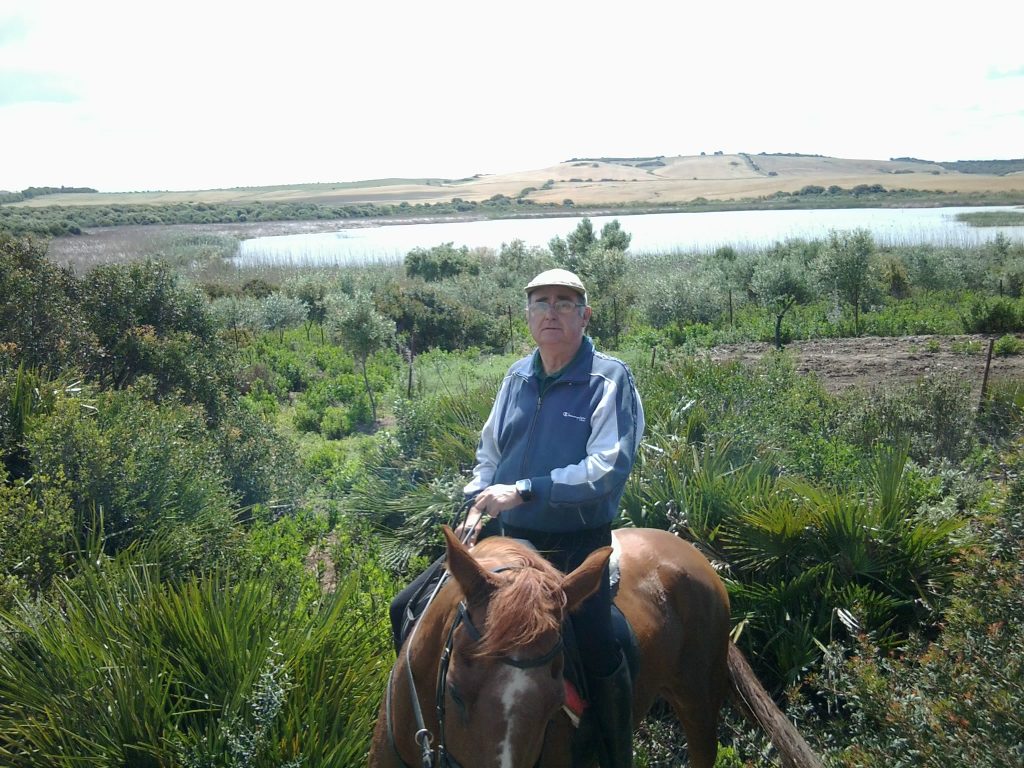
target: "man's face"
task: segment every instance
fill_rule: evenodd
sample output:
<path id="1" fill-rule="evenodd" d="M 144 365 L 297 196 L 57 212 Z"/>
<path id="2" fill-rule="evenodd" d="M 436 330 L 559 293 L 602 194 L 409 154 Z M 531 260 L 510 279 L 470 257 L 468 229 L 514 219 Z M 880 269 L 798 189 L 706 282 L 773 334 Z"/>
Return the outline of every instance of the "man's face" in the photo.
<path id="1" fill-rule="evenodd" d="M 574 345 L 582 339 L 583 332 L 590 319 L 591 311 L 590 307 L 583 308 L 582 312 L 575 306 L 571 312 L 561 313 L 556 310 L 556 302 L 568 301 L 575 305 L 583 302 L 581 296 L 569 288 L 558 286 L 541 286 L 532 291 L 528 298 L 528 304 L 531 308 L 540 302 L 546 302 L 548 306 L 547 311 L 540 312 L 533 309 L 528 309 L 528 325 L 535 342 L 542 348 L 547 346 Z"/>

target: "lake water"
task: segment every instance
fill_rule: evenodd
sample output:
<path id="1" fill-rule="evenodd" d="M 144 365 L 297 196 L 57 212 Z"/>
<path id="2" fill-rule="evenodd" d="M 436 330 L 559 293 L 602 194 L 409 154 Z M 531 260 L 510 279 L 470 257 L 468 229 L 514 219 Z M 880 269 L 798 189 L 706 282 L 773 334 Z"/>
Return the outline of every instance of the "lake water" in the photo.
<path id="1" fill-rule="evenodd" d="M 956 221 L 956 213 L 983 210 L 998 211 L 1015 209 L 1009 206 L 893 209 L 777 210 L 590 216 L 596 231 L 615 218 L 632 237 L 630 254 L 710 251 L 727 244 L 739 249 L 763 247 L 789 238 L 822 239 L 832 230 L 867 229 L 881 245 L 931 244 L 965 246 L 988 242 L 1001 232 L 1014 241 L 1024 242 L 1024 227 L 975 227 Z M 530 246 L 546 246 L 553 236 L 566 237 L 583 217 L 571 217 L 404 224 L 362 227 L 322 233 L 253 238 L 241 242 L 236 260 L 242 266 L 280 264 L 296 266 L 320 266 L 374 262 L 399 262 L 415 247 L 429 248 L 449 242 L 457 246 L 498 248 L 518 238 Z"/>

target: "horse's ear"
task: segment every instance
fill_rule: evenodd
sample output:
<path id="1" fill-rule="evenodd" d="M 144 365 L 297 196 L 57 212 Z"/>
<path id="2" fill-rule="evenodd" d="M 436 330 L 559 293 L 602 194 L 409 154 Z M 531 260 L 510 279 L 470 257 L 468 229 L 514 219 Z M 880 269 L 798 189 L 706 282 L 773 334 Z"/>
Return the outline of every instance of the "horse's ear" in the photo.
<path id="1" fill-rule="evenodd" d="M 583 563 L 564 578 L 562 587 L 567 599 L 566 610 L 571 612 L 581 603 L 598 589 L 604 573 L 604 568 L 613 552 L 610 546 L 593 551 Z"/>
<path id="2" fill-rule="evenodd" d="M 496 577 L 483 568 L 456 536 L 448 525 L 443 525 L 442 529 L 447 543 L 447 569 L 462 589 L 465 596 L 470 599 L 477 597 L 485 597 L 497 587 Z"/>

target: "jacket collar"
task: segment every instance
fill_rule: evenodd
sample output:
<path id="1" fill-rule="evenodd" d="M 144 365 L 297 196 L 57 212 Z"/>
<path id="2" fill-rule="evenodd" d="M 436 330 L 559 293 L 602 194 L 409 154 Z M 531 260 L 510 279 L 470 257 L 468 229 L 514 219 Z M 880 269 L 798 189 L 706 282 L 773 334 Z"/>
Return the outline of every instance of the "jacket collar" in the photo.
<path id="1" fill-rule="evenodd" d="M 562 371 L 558 378 L 559 381 L 574 380 L 572 381 L 588 380 L 592 367 L 592 362 L 595 350 L 592 341 L 589 336 L 584 335 L 580 347 L 571 361 Z M 538 378 L 535 372 L 536 361 L 539 354 L 539 349 L 535 349 L 532 355 L 526 358 L 526 364 L 521 372 L 527 376 L 534 379 Z"/>

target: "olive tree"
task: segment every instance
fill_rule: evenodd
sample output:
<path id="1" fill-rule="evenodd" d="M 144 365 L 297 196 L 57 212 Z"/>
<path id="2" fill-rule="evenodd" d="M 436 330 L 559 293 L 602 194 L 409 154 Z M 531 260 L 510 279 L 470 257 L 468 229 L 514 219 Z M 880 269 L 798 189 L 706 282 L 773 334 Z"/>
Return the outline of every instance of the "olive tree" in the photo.
<path id="1" fill-rule="evenodd" d="M 306 311 L 305 326 L 307 340 L 310 339 L 311 329 L 314 324 L 320 328 L 321 344 L 324 340 L 323 325 L 326 313 L 325 299 L 328 292 L 328 281 L 325 275 L 313 273 L 301 273 L 286 280 L 284 284 L 284 289 L 288 296 L 299 299 L 304 303 Z"/>
<path id="2" fill-rule="evenodd" d="M 777 251 L 759 258 L 755 263 L 751 277 L 750 288 L 760 306 L 768 310 L 774 317 L 774 342 L 777 349 L 782 349 L 782 338 L 781 329 L 784 316 L 796 303 L 807 301 L 810 296 L 810 291 L 806 275 L 806 271 L 798 261 L 787 253 Z"/>
<path id="3" fill-rule="evenodd" d="M 628 267 L 626 252 L 632 237 L 622 229 L 617 219 L 607 223 L 598 237 L 589 218 L 584 218 L 564 241 L 557 236 L 548 243 L 556 263 L 580 275 L 589 290 L 591 304 L 595 308 L 590 330 L 597 335 L 617 337 L 626 315 L 635 302 L 634 292 L 628 281 L 624 280 Z"/>
<path id="4" fill-rule="evenodd" d="M 260 326 L 267 331 L 279 331 L 279 340 L 283 341 L 284 330 L 297 326 L 307 319 L 307 305 L 301 300 L 278 292 L 274 292 L 260 300 L 258 307 Z"/>
<path id="5" fill-rule="evenodd" d="M 257 301 L 249 297 L 223 296 L 213 299 L 210 303 L 210 313 L 217 326 L 225 331 L 229 332 L 237 348 L 239 341 L 239 337 L 243 330 L 249 330 L 255 326 L 258 315 Z"/>
<path id="6" fill-rule="evenodd" d="M 815 266 L 820 280 L 825 290 L 834 291 L 840 300 L 852 305 L 854 314 L 854 333 L 859 335 L 859 315 L 861 306 L 871 293 L 876 281 L 873 271 L 873 256 L 875 248 L 872 236 L 867 230 L 860 229 L 846 232 L 830 231 L 826 246 L 816 259 Z"/>
<path id="7" fill-rule="evenodd" d="M 370 355 L 385 348 L 395 336 L 395 323 L 377 311 L 372 298 L 367 292 L 357 291 L 352 298 L 333 294 L 327 299 L 328 312 L 326 321 L 333 339 L 337 341 L 351 353 L 361 368 L 367 395 L 370 401 L 372 418 L 375 423 L 377 418 L 374 395 L 367 372 L 367 362 Z"/>

